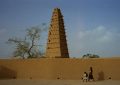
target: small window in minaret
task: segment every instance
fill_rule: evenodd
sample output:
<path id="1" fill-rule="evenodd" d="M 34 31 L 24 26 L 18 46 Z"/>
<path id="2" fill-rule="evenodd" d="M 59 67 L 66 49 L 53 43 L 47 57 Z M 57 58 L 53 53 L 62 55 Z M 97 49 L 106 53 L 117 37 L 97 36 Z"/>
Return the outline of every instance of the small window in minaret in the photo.
<path id="1" fill-rule="evenodd" d="M 52 23 L 51 26 L 52 28 Z"/>
<path id="2" fill-rule="evenodd" d="M 48 40 L 49 42 L 51 41 L 49 40 Z"/>
<path id="3" fill-rule="evenodd" d="M 51 32 L 49 32 L 49 35 L 51 35 Z"/>

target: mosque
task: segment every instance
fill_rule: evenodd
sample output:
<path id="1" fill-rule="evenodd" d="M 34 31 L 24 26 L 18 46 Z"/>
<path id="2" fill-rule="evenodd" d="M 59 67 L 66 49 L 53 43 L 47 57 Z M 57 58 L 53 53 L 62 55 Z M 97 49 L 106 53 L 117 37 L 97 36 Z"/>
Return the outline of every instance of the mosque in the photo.
<path id="1" fill-rule="evenodd" d="M 77 59 L 70 58 L 67 44 L 66 35 L 65 29 L 63 16 L 60 9 L 59 8 L 55 8 L 53 11 L 53 12 L 50 25 L 48 34 L 48 38 L 46 50 L 45 58 L 33 59 L 0 59 L 0 79 L 48 79 L 53 80 L 57 79 L 64 80 L 79 80 L 81 79 L 83 74 L 86 70 L 87 73 L 89 71 L 89 67 L 93 67 L 93 75 L 95 80 L 108 80 L 106 79 L 120 80 L 120 67 L 119 69 L 120 63 L 120 58 L 107 58 L 81 59 Z"/>
<path id="2" fill-rule="evenodd" d="M 55 8 L 53 12 L 50 26 L 48 35 L 48 39 L 46 51 L 46 57 L 51 58 L 69 58 L 68 48 L 67 44 L 65 31 L 64 24 L 63 16 L 59 8 Z"/>

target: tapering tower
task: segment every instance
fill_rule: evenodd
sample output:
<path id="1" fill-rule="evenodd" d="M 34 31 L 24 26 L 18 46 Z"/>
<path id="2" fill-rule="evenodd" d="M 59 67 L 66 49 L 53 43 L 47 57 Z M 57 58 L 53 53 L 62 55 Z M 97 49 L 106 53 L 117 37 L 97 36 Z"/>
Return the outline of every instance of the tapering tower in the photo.
<path id="1" fill-rule="evenodd" d="M 51 22 L 48 35 L 48 39 L 46 51 L 46 57 L 51 58 L 69 58 L 69 56 L 67 44 L 66 36 L 64 26 L 63 14 L 62 16 L 61 12 L 59 8 L 55 8 L 53 11 Z"/>

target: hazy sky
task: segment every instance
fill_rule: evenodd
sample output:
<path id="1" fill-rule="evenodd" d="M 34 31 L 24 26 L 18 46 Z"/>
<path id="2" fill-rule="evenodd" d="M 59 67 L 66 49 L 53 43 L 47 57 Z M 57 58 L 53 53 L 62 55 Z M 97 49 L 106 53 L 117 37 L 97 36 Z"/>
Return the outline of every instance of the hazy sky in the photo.
<path id="1" fill-rule="evenodd" d="M 21 37 L 21 38 L 25 36 L 25 32 L 26 28 L 28 28 L 32 26 L 36 26 L 45 23 L 49 24 L 51 18 L 52 12 L 55 7 L 59 7 L 61 10 L 64 17 L 66 33 L 68 42 L 69 52 L 71 57 L 79 57 L 87 53 L 97 54 L 98 55 L 107 57 L 116 56 L 120 56 L 120 0 L 0 0 L 0 58 L 7 58 L 12 55 L 12 53 L 15 47 L 9 44 L 5 44 L 8 39 L 8 38 L 16 36 L 17 37 Z M 46 45 L 47 40 L 46 33 L 42 38 L 41 40 L 44 48 Z"/>

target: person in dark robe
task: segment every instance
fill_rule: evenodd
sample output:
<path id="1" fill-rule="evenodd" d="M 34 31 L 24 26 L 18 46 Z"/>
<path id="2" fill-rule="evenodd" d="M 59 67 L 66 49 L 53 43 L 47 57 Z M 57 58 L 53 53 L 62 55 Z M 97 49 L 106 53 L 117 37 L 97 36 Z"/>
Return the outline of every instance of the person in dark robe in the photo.
<path id="1" fill-rule="evenodd" d="M 93 81 L 94 81 L 93 72 L 93 70 L 91 66 L 90 69 L 88 76 L 88 81 L 92 80 Z"/>

